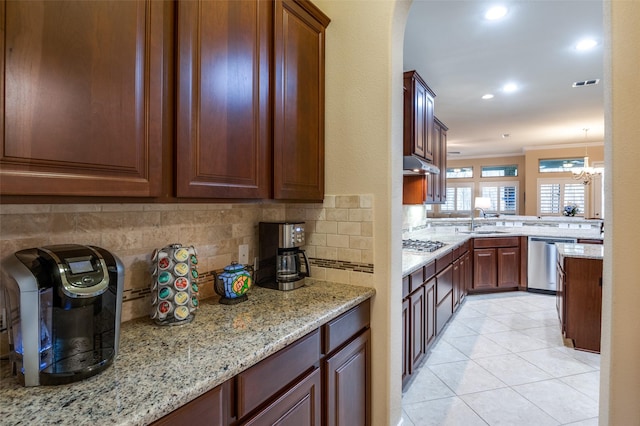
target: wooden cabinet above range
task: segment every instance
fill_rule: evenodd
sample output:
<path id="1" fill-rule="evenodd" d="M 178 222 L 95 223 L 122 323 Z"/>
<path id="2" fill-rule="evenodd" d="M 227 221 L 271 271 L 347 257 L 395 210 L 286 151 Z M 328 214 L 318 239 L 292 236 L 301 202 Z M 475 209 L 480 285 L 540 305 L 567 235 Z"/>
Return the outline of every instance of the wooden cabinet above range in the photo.
<path id="1" fill-rule="evenodd" d="M 164 201 L 176 201 L 176 197 L 210 199 L 265 199 L 321 201 L 324 195 L 324 63 L 325 29 L 331 20 L 308 0 L 186 1 L 70 2 L 58 1 L 0 2 L 0 15 L 7 24 L 0 62 L 0 76 L 6 95 L 0 114 L 3 120 L 0 166 L 0 195 L 106 196 L 123 197 L 162 197 Z"/>
<path id="2" fill-rule="evenodd" d="M 446 199 L 446 165 L 447 127 L 435 117 L 435 94 L 427 85 L 416 71 L 405 71 L 404 76 L 404 113 L 403 136 L 403 154 L 405 158 L 416 157 L 440 170 L 440 173 L 420 174 L 405 170 L 403 178 L 403 204 L 445 203 Z"/>
<path id="3" fill-rule="evenodd" d="M 433 161 L 434 121 L 434 99 L 436 95 L 427 85 L 416 71 L 406 71 L 404 74 L 404 129 L 403 133 L 404 147 L 404 155 L 415 155 L 429 162 Z"/>

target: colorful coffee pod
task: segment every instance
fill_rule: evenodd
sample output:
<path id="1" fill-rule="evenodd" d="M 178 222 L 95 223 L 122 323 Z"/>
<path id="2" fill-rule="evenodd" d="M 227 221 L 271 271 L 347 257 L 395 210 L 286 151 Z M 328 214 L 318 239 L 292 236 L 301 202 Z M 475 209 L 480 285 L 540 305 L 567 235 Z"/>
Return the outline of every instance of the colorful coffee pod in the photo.
<path id="1" fill-rule="evenodd" d="M 174 253 L 174 258 L 179 262 L 186 262 L 189 257 L 189 251 L 185 248 L 179 248 L 181 249 L 177 249 Z"/>
<path id="2" fill-rule="evenodd" d="M 182 292 L 177 292 L 174 297 L 174 302 L 175 300 L 176 305 L 184 305 L 188 302 L 189 298 L 189 296 L 187 292 L 186 292 L 180 291 Z"/>
<path id="3" fill-rule="evenodd" d="M 191 289 L 192 293 L 198 293 L 199 290 L 198 285 L 196 282 L 192 282 L 191 285 Z"/>
<path id="4" fill-rule="evenodd" d="M 184 291 L 188 289 L 189 283 L 188 279 L 184 277 L 179 277 L 175 280 L 174 285 L 175 289 L 179 291 Z"/>
<path id="5" fill-rule="evenodd" d="M 192 296 L 191 299 L 191 306 L 195 308 L 197 308 L 199 304 L 198 298 L 196 296 Z"/>
<path id="6" fill-rule="evenodd" d="M 165 257 L 158 260 L 158 267 L 162 270 L 166 270 L 170 268 L 172 265 L 172 263 L 169 257 Z"/>
<path id="7" fill-rule="evenodd" d="M 158 292 L 158 298 L 161 300 L 167 300 L 171 298 L 174 294 L 174 290 L 169 287 L 162 287 Z"/>
<path id="8" fill-rule="evenodd" d="M 188 274 L 189 270 L 189 266 L 185 263 L 177 263 L 174 268 L 174 272 L 179 276 L 184 276 Z"/>
<path id="9" fill-rule="evenodd" d="M 158 276 L 158 283 L 163 285 L 169 283 L 172 278 L 172 274 L 166 271 L 162 271 Z"/>
<path id="10" fill-rule="evenodd" d="M 173 306 L 171 302 L 165 300 L 160 302 L 157 307 L 158 315 L 159 318 L 162 319 L 166 317 L 172 310 Z"/>
<path id="11" fill-rule="evenodd" d="M 179 306 L 175 309 L 174 313 L 174 317 L 178 320 L 182 321 L 188 317 L 190 313 L 189 309 L 185 306 Z"/>

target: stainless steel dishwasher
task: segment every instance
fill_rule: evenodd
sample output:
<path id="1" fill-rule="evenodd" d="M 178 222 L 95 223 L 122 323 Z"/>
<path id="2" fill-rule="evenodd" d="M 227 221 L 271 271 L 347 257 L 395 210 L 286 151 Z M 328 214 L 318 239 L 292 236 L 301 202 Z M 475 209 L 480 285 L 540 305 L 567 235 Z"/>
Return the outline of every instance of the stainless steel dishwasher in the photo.
<path id="1" fill-rule="evenodd" d="M 530 237 L 529 237 L 528 242 L 528 289 L 535 292 L 551 294 L 555 294 L 557 289 L 556 284 L 557 274 L 556 270 L 557 256 L 557 249 L 554 243 L 576 243 L 576 238 Z"/>

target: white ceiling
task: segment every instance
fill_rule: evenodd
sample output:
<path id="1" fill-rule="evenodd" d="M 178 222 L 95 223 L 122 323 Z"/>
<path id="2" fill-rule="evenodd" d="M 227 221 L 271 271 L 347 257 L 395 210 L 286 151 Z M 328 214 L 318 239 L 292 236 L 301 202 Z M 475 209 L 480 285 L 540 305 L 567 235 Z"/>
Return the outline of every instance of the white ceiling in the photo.
<path id="1" fill-rule="evenodd" d="M 448 159 L 521 154 L 527 149 L 564 145 L 583 146 L 604 141 L 603 68 L 603 31 L 602 2 L 598 0 L 548 0 L 502 1 L 509 11 L 501 21 L 491 22 L 484 19 L 485 10 L 498 3 L 481 0 L 414 0 L 409 13 L 404 40 L 404 70 L 417 70 L 435 94 L 435 115 L 449 127 L 448 144 Z M 600 43 L 590 51 L 577 51 L 574 47 L 579 40 L 589 35 Z M 509 94 L 500 91 L 506 82 L 515 82 L 520 87 L 517 92 Z M 577 88 L 571 87 L 574 82 L 600 78 L 599 84 Z M 496 96 L 489 100 L 480 99 L 487 92 Z"/>

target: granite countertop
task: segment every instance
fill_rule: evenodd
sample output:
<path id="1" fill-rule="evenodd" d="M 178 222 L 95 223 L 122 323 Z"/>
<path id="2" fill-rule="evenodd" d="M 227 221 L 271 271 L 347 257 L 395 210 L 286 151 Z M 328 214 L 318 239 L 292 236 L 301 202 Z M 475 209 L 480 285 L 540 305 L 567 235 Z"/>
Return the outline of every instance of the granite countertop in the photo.
<path id="1" fill-rule="evenodd" d="M 603 245 L 599 244 L 578 244 L 556 243 L 557 250 L 560 257 L 562 260 L 566 257 L 574 258 L 597 259 L 603 259 L 604 251 Z"/>
<path id="2" fill-rule="evenodd" d="M 467 226 L 453 227 L 437 227 L 416 231 L 403 235 L 403 238 L 440 241 L 446 243 L 447 245 L 431 253 L 420 253 L 404 250 L 402 256 L 402 275 L 405 276 L 443 254 L 450 251 L 472 238 L 525 236 L 577 238 L 602 240 L 603 238 L 598 229 L 582 229 L 578 223 L 570 224 L 574 227 L 517 226 L 483 226 L 480 220 L 477 232 L 470 233 Z"/>
<path id="3" fill-rule="evenodd" d="M 272 290 L 254 286 L 248 294 L 249 300 L 237 305 L 220 305 L 217 297 L 202 301 L 194 321 L 190 324 L 175 327 L 157 326 L 147 318 L 122 323 L 119 354 L 113 364 L 102 373 L 83 381 L 67 385 L 24 388 L 18 384 L 17 379 L 9 375 L 9 362 L 2 361 L 0 388 L 0 418 L 3 425 L 59 424 L 144 425 L 156 420 L 227 380 L 374 295 L 375 289 L 308 279 L 304 287 L 288 292 Z"/>

